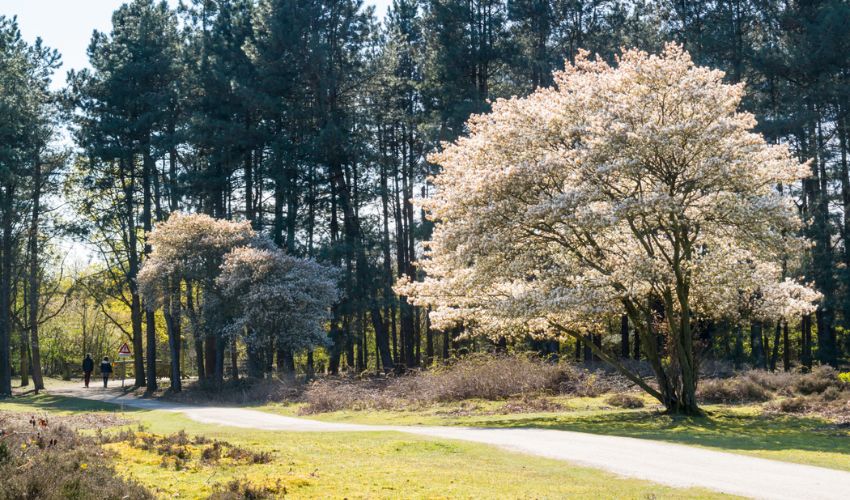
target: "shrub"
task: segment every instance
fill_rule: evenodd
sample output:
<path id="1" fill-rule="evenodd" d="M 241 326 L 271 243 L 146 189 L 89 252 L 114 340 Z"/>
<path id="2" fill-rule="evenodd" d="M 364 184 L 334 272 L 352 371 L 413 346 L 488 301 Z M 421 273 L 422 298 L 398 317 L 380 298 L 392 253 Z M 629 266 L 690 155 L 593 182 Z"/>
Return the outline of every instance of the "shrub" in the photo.
<path id="1" fill-rule="evenodd" d="M 810 407 L 810 402 L 809 398 L 800 396 L 802 397 L 796 397 L 786 398 L 779 401 L 773 407 L 784 413 L 801 413 L 807 411 Z"/>
<path id="2" fill-rule="evenodd" d="M 109 462 L 113 454 L 99 446 L 95 438 L 83 436 L 70 427 L 51 423 L 41 426 L 36 435 L 32 435 L 32 427 L 23 415 L 0 412 L 0 427 L 4 432 L 2 446 L 4 458 L 0 460 L 0 498 L 35 498 L 48 500 L 74 498 L 115 498 L 144 499 L 153 498 L 152 494 L 139 484 L 121 478 L 114 472 Z"/>
<path id="3" fill-rule="evenodd" d="M 565 364 L 551 363 L 531 355 L 505 355 L 477 354 L 458 359 L 450 364 L 427 371 L 413 371 L 402 376 L 379 380 L 319 380 L 312 383 L 303 395 L 307 405 L 300 411 L 304 414 L 309 414 L 351 409 L 355 410 L 408 408 L 412 405 L 460 401 L 471 399 L 503 400 L 515 397 L 568 391 L 585 395 L 605 392 L 609 386 L 602 383 L 603 378 L 578 371 Z"/>
<path id="4" fill-rule="evenodd" d="M 272 402 L 295 401 L 299 398 L 305 388 L 303 383 L 292 377 L 262 379 L 244 378 L 234 381 L 228 381 L 221 385 L 207 381 L 199 381 L 188 383 L 180 393 L 165 393 L 164 398 L 172 401 L 190 404 L 208 405 L 213 404 L 242 404 L 254 402 Z"/>
<path id="5" fill-rule="evenodd" d="M 628 393 L 617 393 L 608 397 L 605 401 L 608 405 L 620 408 L 631 409 L 643 408 L 645 406 L 642 398 Z"/>
<path id="6" fill-rule="evenodd" d="M 795 387 L 796 392 L 805 395 L 823 393 L 829 386 L 837 386 L 839 383 L 837 373 L 832 367 L 826 366 L 820 366 L 815 368 L 809 373 L 802 375 L 798 380 Z"/>
<path id="7" fill-rule="evenodd" d="M 834 401 L 838 400 L 841 396 L 841 391 L 838 387 L 834 386 L 828 386 L 821 394 L 821 398 L 825 401 Z"/>
<path id="8" fill-rule="evenodd" d="M 236 461 L 252 464 L 263 464 L 270 463 L 272 459 L 271 453 L 263 451 L 262 452 L 258 452 L 235 446 L 230 446 L 226 453 L 226 457 L 230 458 Z"/>
<path id="9" fill-rule="evenodd" d="M 367 409 L 391 409 L 403 405 L 386 389 L 386 381 L 320 380 L 312 383 L 305 393 L 304 398 L 308 405 L 300 411 L 304 414 L 324 413 L 346 409 L 360 410 Z"/>
<path id="10" fill-rule="evenodd" d="M 598 375 L 597 373 L 585 371 L 575 371 L 561 383 L 559 388 L 561 393 L 581 397 L 596 397 L 609 391 L 612 387 L 607 382 L 604 377 Z"/>
<path id="11" fill-rule="evenodd" d="M 839 373 L 837 377 L 840 382 L 846 386 L 850 386 L 850 372 L 841 372 L 843 373 Z"/>
<path id="12" fill-rule="evenodd" d="M 771 397 L 770 393 L 762 386 L 750 378 L 744 377 L 737 377 L 730 379 L 711 379 L 701 381 L 697 391 L 697 397 L 702 401 L 708 403 L 738 403 L 761 402 L 768 401 Z"/>
<path id="13" fill-rule="evenodd" d="M 279 480 L 275 483 L 271 485 L 258 485 L 246 480 L 238 479 L 219 486 L 218 490 L 209 497 L 210 500 L 260 500 L 272 498 L 284 498 L 288 492 Z"/>
<path id="14" fill-rule="evenodd" d="M 213 463 L 217 462 L 221 459 L 222 453 L 222 448 L 221 443 L 216 441 L 211 445 L 203 449 L 201 456 L 202 461 L 209 463 Z"/>
<path id="15" fill-rule="evenodd" d="M 546 397 L 532 397 L 527 395 L 517 399 L 508 401 L 497 411 L 502 414 L 528 413 L 537 412 L 555 412 L 565 410 L 562 405 Z"/>
<path id="16" fill-rule="evenodd" d="M 548 392 L 556 392 L 565 376 L 564 366 L 547 362 L 531 355 L 501 355 L 484 354 L 467 356 L 445 367 L 441 367 L 412 377 L 399 378 L 392 388 L 396 394 L 430 402 L 435 401 L 445 402 L 471 399 L 500 400 L 529 393 Z"/>
<path id="17" fill-rule="evenodd" d="M 738 376 L 740 376 L 748 379 L 764 388 L 779 394 L 789 396 L 793 395 L 796 382 L 799 378 L 800 374 L 796 372 L 792 372 L 776 371 L 772 372 L 764 370 L 750 370 Z"/>

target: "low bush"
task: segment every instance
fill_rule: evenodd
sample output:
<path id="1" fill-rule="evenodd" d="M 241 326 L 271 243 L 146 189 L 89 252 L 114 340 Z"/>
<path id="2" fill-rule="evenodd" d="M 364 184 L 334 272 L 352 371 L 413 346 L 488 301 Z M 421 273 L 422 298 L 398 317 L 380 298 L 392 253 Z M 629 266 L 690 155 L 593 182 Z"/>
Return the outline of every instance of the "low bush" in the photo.
<path id="1" fill-rule="evenodd" d="M 404 405 L 387 388 L 388 382 L 379 380 L 373 381 L 367 380 L 327 379 L 313 382 L 305 392 L 304 399 L 308 404 L 300 411 L 304 414 L 310 414 L 330 412 L 342 410 L 391 409 Z"/>
<path id="2" fill-rule="evenodd" d="M 792 372 L 776 371 L 772 372 L 764 370 L 750 370 L 737 375 L 740 377 L 746 378 L 762 387 L 779 395 L 790 396 L 794 394 L 796 383 L 800 376 L 800 372 Z"/>
<path id="3" fill-rule="evenodd" d="M 798 379 L 795 386 L 796 392 L 804 395 L 819 394 L 825 391 L 828 387 L 833 386 L 837 387 L 840 383 L 836 370 L 828 366 L 820 366 L 815 368 L 809 373 L 801 375 Z"/>
<path id="4" fill-rule="evenodd" d="M 284 498 L 287 493 L 286 488 L 281 484 L 279 480 L 275 483 L 270 485 L 259 485 L 244 479 L 238 479 L 229 482 L 223 485 L 219 485 L 218 490 L 208 497 L 211 500 L 260 500 L 274 498 Z"/>
<path id="5" fill-rule="evenodd" d="M 263 451 L 258 452 L 235 446 L 229 446 L 225 456 L 235 461 L 250 464 L 263 464 L 270 463 L 272 459 L 271 453 Z"/>
<path id="6" fill-rule="evenodd" d="M 627 409 L 632 409 L 643 408 L 645 405 L 643 399 L 632 394 L 624 393 L 616 393 L 606 398 L 605 403 L 611 406 Z"/>
<path id="7" fill-rule="evenodd" d="M 183 431 L 168 435 L 154 435 L 141 429 L 137 432 L 125 431 L 113 434 L 101 434 L 100 438 L 102 443 L 114 443 L 123 442 L 135 448 L 162 456 L 161 466 L 181 470 L 188 467 L 193 458 L 199 453 L 201 463 L 210 464 L 215 463 L 225 457 L 242 464 L 264 464 L 272 461 L 272 453 L 265 451 L 256 451 L 236 446 L 226 441 L 212 440 L 203 436 L 190 437 Z"/>
<path id="8" fill-rule="evenodd" d="M 101 447 L 95 438 L 82 436 L 75 430 L 65 425 L 48 423 L 46 418 L 29 420 L 20 414 L 0 412 L 0 457 L 0 498 L 75 499 L 101 498 L 113 499 L 144 499 L 153 498 L 152 494 L 139 484 L 119 477 L 110 465 L 114 455 Z"/>
<path id="9" fill-rule="evenodd" d="M 801 413 L 805 412 L 811 408 L 812 402 L 810 398 L 803 396 L 798 396 L 796 397 L 784 398 L 772 404 L 771 408 L 784 413 Z"/>
<path id="10" fill-rule="evenodd" d="M 554 401 L 550 397 L 540 396 L 535 397 L 526 395 L 520 398 L 508 400 L 497 412 L 503 414 L 529 413 L 546 412 L 554 412 L 564 410 L 564 406 Z"/>
<path id="11" fill-rule="evenodd" d="M 216 463 L 221 459 L 222 455 L 222 448 L 221 443 L 216 441 L 211 445 L 203 449 L 201 455 L 201 461 L 208 463 Z"/>
<path id="12" fill-rule="evenodd" d="M 451 364 L 410 377 L 400 377 L 391 388 L 396 395 L 419 399 L 428 402 L 446 402 L 470 399 L 500 400 L 525 394 L 545 392 L 555 393 L 559 390 L 561 382 L 568 378 L 571 371 L 567 366 L 548 362 L 530 355 L 502 355 L 483 354 L 464 357 Z"/>
<path id="13" fill-rule="evenodd" d="M 837 387 L 833 386 L 829 386 L 820 394 L 821 398 L 825 401 L 835 401 L 842 397 L 842 391 Z"/>
<path id="14" fill-rule="evenodd" d="M 305 384 L 294 377 L 284 377 L 280 378 L 276 377 L 264 379 L 252 379 L 246 378 L 225 382 L 222 386 L 206 381 L 198 381 L 187 383 L 182 391 L 178 393 L 167 392 L 162 395 L 163 399 L 171 401 L 190 404 L 207 405 L 237 404 L 294 401 L 299 400 L 305 388 Z"/>
<path id="15" fill-rule="evenodd" d="M 375 380 L 329 379 L 315 381 L 305 390 L 304 399 L 308 404 L 301 410 L 304 415 L 342 410 L 387 409 L 408 408 L 412 405 L 423 405 L 439 402 L 452 402 L 472 399 L 501 400 L 512 398 L 521 398 L 526 395 L 551 394 L 568 391 L 585 395 L 592 392 L 607 390 L 600 377 L 590 376 L 565 364 L 551 363 L 529 355 L 486 355 L 482 354 L 464 357 L 450 364 L 427 371 L 414 371 L 401 376 Z"/>
<path id="16" fill-rule="evenodd" d="M 706 403 L 722 403 L 724 404 L 737 403 L 764 402 L 770 400 L 771 396 L 770 392 L 761 385 L 752 379 L 747 377 L 736 377 L 728 379 L 712 379 L 702 380 L 699 385 L 697 391 L 697 398 Z"/>

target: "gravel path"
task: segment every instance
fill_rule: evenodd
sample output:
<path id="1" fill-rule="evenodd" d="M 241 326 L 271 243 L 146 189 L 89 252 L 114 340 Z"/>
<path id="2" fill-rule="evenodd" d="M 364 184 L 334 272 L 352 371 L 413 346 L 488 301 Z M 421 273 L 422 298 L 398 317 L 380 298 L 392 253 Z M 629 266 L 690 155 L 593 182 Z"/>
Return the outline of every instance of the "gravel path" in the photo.
<path id="1" fill-rule="evenodd" d="M 334 423 L 282 416 L 243 408 L 191 406 L 141 398 L 111 390 L 74 388 L 68 387 L 49 391 L 55 394 L 101 401 L 136 408 L 179 412 L 196 422 L 262 430 L 300 432 L 343 432 L 392 431 L 445 439 L 454 439 L 488 444 L 510 450 L 569 462 L 604 470 L 623 476 L 642 479 L 675 487 L 699 487 L 753 498 L 805 500 L 850 498 L 850 473 L 831 469 L 769 460 L 675 444 L 640 439 L 563 431 L 525 428 L 510 429 L 420 426 L 384 426 Z"/>

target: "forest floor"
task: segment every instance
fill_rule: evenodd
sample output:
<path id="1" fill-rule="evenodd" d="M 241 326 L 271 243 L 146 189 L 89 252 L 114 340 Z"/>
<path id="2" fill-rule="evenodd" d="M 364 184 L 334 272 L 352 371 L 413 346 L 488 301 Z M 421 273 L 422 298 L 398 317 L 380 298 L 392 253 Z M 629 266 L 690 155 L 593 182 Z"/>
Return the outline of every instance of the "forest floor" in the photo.
<path id="1" fill-rule="evenodd" d="M 173 427 L 162 428 L 164 422 L 189 419 L 202 423 L 185 427 L 195 433 L 202 427 L 215 426 L 215 439 L 223 434 L 256 437 L 250 430 L 274 431 L 272 440 L 279 443 L 282 435 L 305 446 L 311 436 L 325 443 L 361 442 L 364 436 L 373 436 L 377 443 L 387 439 L 413 439 L 418 444 L 428 437 L 438 439 L 424 446 L 443 458 L 429 457 L 426 468 L 439 467 L 458 453 L 462 456 L 477 445 L 448 440 L 487 444 L 526 454 L 569 461 L 624 476 L 643 479 L 675 487 L 701 487 L 721 492 L 759 498 L 841 498 L 850 488 L 850 473 L 824 467 L 848 470 L 848 435 L 837 427 L 830 432 L 824 423 L 786 417 L 765 420 L 753 409 L 712 408 L 710 416 L 697 419 L 671 419 L 652 410 L 603 410 L 593 398 L 586 398 L 574 411 L 513 415 L 476 414 L 466 401 L 466 409 L 439 408 L 414 412 L 376 411 L 323 413 L 319 420 L 292 417 L 298 410 L 297 405 L 267 405 L 251 409 L 217 406 L 194 406 L 143 398 L 117 390 L 53 388 L 53 394 L 97 399 L 147 414 L 169 414 L 152 419 L 160 429 L 151 432 L 174 431 Z M 464 473 L 474 466 L 487 477 L 491 477 L 490 466 L 498 473 L 498 466 L 471 462 L 478 458 L 454 456 L 463 462 Z M 673 490 L 666 492 L 674 496 L 701 496 L 706 492 Z M 551 492 L 533 496 L 582 496 L 582 492 Z M 352 471 L 371 466 L 353 455 Z M 405 471 L 404 476 L 419 487 L 432 488 L 423 484 Z M 470 490 L 458 489 L 459 496 L 480 496 Z M 607 489 L 593 490 L 596 496 L 607 496 Z M 519 489 L 516 496 L 529 496 L 530 490 Z M 524 455 L 520 462 L 539 460 Z M 443 493 L 420 491 L 423 496 Z M 501 486 L 489 492 L 507 492 Z M 491 451 L 493 458 L 506 453 Z M 733 454 L 705 448 L 725 449 Z M 675 443 L 698 444 L 699 448 Z M 767 460 L 746 455 L 789 461 Z"/>

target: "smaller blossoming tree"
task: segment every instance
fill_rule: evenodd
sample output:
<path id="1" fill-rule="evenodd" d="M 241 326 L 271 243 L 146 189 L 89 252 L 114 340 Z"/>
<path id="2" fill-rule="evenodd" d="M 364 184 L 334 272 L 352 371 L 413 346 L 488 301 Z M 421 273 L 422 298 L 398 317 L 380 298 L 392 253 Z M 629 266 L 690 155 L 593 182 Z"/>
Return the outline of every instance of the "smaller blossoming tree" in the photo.
<path id="1" fill-rule="evenodd" d="M 513 335 L 570 336 L 579 339 L 602 330 L 611 318 L 626 314 L 639 333 L 641 347 L 655 373 L 656 384 L 650 384 L 587 341 L 596 353 L 665 405 L 670 412 L 699 413 L 696 397 L 698 366 L 694 344 L 694 325 L 701 319 L 721 317 L 750 303 L 753 314 L 787 316 L 813 310 L 817 294 L 795 281 L 782 281 L 783 264 L 797 252 L 799 221 L 791 199 L 776 186 L 793 184 L 808 173 L 806 167 L 793 159 L 785 146 L 770 145 L 750 130 L 756 125 L 752 114 L 737 111 L 745 88 L 724 83 L 722 72 L 696 66 L 681 47 L 669 44 L 659 56 L 632 49 L 624 52 L 613 66 L 582 54 L 555 75 L 556 87 L 539 90 L 527 97 L 496 101 L 491 113 L 470 118 L 468 135 L 429 158 L 443 169 L 434 179 L 436 196 L 422 202 L 436 228 L 421 266 L 428 277 L 421 283 L 400 282 L 396 289 L 419 304 L 432 306 L 432 325 L 446 329 L 462 323 L 466 330 L 496 337 Z"/>
<path id="2" fill-rule="evenodd" d="M 231 336 L 243 336 L 249 351 L 249 373 L 254 376 L 262 375 L 262 367 L 252 363 L 262 358 L 257 354 L 266 349 L 286 349 L 292 351 L 311 348 L 327 344 L 328 338 L 324 326 L 330 318 L 330 307 L 338 300 L 337 273 L 333 268 L 326 267 L 310 260 L 293 257 L 276 248 L 263 249 L 248 247 L 241 247 L 233 250 L 225 256 L 221 272 L 216 281 L 233 312 L 227 329 Z"/>
<path id="3" fill-rule="evenodd" d="M 140 291 L 148 308 L 155 309 L 163 307 L 171 338 L 179 335 L 180 319 L 185 312 L 195 338 L 198 372 L 221 383 L 224 366 L 223 350 L 227 342 L 242 337 L 247 345 L 252 376 L 262 376 L 262 364 L 258 359 L 264 349 L 273 347 L 305 348 L 324 344 L 323 325 L 330 307 L 337 298 L 335 272 L 312 261 L 286 255 L 266 237 L 255 232 L 248 222 L 235 222 L 216 219 L 200 214 L 173 213 L 168 220 L 157 224 L 148 239 L 153 249 L 138 275 Z M 179 342 L 171 339 L 173 359 Z"/>

